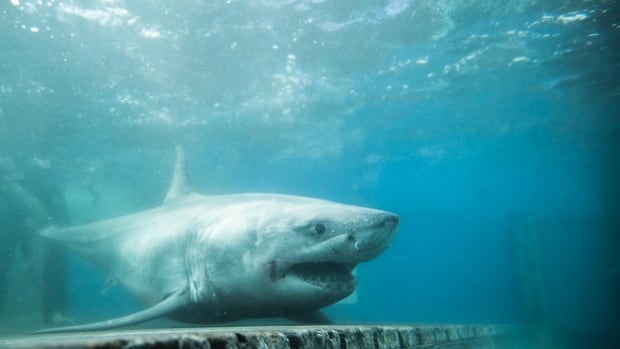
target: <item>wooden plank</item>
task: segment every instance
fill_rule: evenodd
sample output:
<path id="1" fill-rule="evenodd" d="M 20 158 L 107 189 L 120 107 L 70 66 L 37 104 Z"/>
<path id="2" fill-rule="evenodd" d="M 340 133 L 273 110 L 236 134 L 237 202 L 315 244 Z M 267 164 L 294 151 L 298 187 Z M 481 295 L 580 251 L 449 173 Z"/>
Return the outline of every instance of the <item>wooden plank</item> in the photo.
<path id="1" fill-rule="evenodd" d="M 199 348 L 214 349 L 259 348 L 294 349 L 333 348 L 333 349 L 404 348 L 443 349 L 454 348 L 505 348 L 507 343 L 515 340 L 518 331 L 512 327 L 485 325 L 404 325 L 359 326 L 349 325 L 347 326 L 285 326 L 235 327 L 165 329 L 148 329 L 37 335 L 30 335 L 0 339 L 0 348 L 105 348 L 109 349 L 122 348 L 140 349 L 145 348 Z"/>

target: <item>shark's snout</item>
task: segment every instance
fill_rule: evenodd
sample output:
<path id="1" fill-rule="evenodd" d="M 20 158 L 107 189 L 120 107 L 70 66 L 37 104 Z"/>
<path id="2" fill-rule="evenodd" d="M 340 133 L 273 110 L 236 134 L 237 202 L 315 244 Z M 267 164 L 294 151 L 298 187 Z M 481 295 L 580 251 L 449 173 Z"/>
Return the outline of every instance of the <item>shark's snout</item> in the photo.
<path id="1" fill-rule="evenodd" d="M 361 226 L 346 237 L 348 242 L 353 245 L 352 255 L 359 259 L 359 262 L 370 260 L 385 250 L 390 245 L 397 233 L 399 225 L 399 217 L 392 213 L 387 212 L 383 212 L 373 215 L 371 222 L 368 226 Z"/>
<path id="2" fill-rule="evenodd" d="M 390 213 L 385 213 L 387 214 L 382 214 L 375 220 L 377 221 L 370 226 L 373 228 L 381 229 L 384 228 L 388 229 L 391 228 L 397 228 L 399 223 L 399 218 L 397 215 Z"/>

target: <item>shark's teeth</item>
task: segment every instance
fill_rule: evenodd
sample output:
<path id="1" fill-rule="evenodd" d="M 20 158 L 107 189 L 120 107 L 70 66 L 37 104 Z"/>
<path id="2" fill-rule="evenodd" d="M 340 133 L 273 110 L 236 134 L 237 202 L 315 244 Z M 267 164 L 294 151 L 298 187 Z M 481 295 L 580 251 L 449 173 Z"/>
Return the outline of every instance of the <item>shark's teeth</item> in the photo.
<path id="1" fill-rule="evenodd" d="M 353 290 L 356 286 L 356 280 L 351 271 L 355 265 L 331 262 L 315 262 L 313 263 L 302 263 L 292 266 L 289 272 L 295 275 L 306 282 L 325 289 L 335 291 L 348 291 Z"/>

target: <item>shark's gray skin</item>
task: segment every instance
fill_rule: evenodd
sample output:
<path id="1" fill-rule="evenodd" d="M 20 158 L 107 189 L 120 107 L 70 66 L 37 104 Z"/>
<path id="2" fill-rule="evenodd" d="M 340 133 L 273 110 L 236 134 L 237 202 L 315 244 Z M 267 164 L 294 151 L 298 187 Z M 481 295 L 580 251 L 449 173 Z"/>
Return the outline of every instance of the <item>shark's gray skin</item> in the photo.
<path id="1" fill-rule="evenodd" d="M 182 151 L 178 150 L 174 178 L 163 205 L 154 209 L 82 226 L 46 229 L 40 234 L 64 243 L 97 265 L 148 308 L 140 312 L 116 319 L 91 324 L 52 329 L 58 331 L 107 329 L 142 322 L 162 316 L 185 322 L 212 323 L 259 317 L 294 317 L 312 312 L 343 299 L 355 290 L 357 282 L 351 272 L 357 264 L 371 260 L 387 248 L 397 234 L 399 219 L 394 213 L 304 197 L 273 194 L 241 194 L 206 196 L 190 192 L 187 185 Z"/>

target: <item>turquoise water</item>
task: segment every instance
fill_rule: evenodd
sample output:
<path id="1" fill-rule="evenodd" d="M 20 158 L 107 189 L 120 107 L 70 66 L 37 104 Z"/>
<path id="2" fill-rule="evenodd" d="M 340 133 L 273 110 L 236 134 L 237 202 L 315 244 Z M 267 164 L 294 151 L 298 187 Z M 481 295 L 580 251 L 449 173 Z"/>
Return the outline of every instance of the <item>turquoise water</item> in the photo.
<path id="1" fill-rule="evenodd" d="M 4 0 L 0 5 L 0 159 L 8 180 L 23 181 L 23 186 L 37 194 L 37 187 L 53 187 L 66 204 L 66 222 L 77 225 L 160 205 L 171 176 L 175 144 L 185 147 L 193 187 L 201 193 L 276 192 L 316 197 L 397 212 L 401 219 L 400 235 L 386 253 L 358 268 L 359 285 L 356 301 L 330 306 L 325 312 L 337 322 L 479 322 L 521 324 L 545 323 L 556 329 L 586 336 L 612 335 L 620 322 L 620 299 L 618 152 L 620 124 L 619 56 L 620 14 L 617 1 L 406 1 L 134 1 L 40 1 Z M 80 323 L 119 316 L 141 308 L 118 286 L 101 295 L 106 278 L 76 255 L 68 256 L 65 316 Z M 37 313 L 38 284 L 21 271 L 27 264 L 15 245 L 8 292 L 1 324 L 9 331 L 22 325 L 24 314 Z M 539 294 L 535 301 L 526 301 L 526 294 Z M 537 316 L 526 309 L 543 308 Z M 51 211 L 59 202 L 47 200 Z M 534 235 L 526 244 L 519 238 Z"/>

